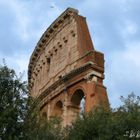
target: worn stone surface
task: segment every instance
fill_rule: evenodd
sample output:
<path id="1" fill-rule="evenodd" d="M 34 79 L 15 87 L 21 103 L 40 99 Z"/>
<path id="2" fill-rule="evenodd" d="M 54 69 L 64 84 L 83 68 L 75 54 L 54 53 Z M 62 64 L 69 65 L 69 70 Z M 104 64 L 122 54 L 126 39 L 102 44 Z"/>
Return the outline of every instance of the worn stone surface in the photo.
<path id="1" fill-rule="evenodd" d="M 37 45 L 30 59 L 28 72 L 28 76 L 30 95 L 39 100 L 40 109 L 43 116 L 49 119 L 54 116 L 60 116 L 63 120 L 62 122 L 64 126 L 70 124 L 76 117 L 79 113 L 81 108 L 80 105 L 82 99 L 86 100 L 84 108 L 86 113 L 97 106 L 102 105 L 106 108 L 108 108 L 108 100 L 107 96 L 106 89 L 103 85 L 104 73 L 104 56 L 102 53 L 95 51 L 87 26 L 85 17 L 78 15 L 78 11 L 72 8 L 68 8 L 59 16 L 45 32 L 42 36 Z"/>

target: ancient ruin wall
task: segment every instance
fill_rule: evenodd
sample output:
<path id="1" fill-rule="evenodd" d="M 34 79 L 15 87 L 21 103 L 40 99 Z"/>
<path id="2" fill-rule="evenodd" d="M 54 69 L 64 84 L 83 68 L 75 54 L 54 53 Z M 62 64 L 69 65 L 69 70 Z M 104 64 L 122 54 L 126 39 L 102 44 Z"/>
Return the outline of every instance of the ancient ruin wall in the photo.
<path id="1" fill-rule="evenodd" d="M 61 116 L 64 121 L 64 125 L 68 124 L 77 116 L 75 112 L 79 113 L 81 99 L 84 97 L 86 101 L 85 106 L 85 111 L 89 111 L 93 108 L 99 105 L 108 106 L 108 100 L 107 96 L 106 89 L 103 85 L 104 73 L 104 55 L 101 53 L 95 50 L 90 36 L 85 17 L 79 15 L 77 10 L 70 8 L 68 8 L 56 19 L 44 33 L 37 44 L 30 59 L 28 72 L 29 90 L 31 96 L 38 99 L 40 106 L 41 113 L 46 115 L 48 119 L 52 116 Z"/>
<path id="2" fill-rule="evenodd" d="M 65 75 L 75 68 L 79 66 L 80 66 L 80 61 L 76 61 L 89 51 L 93 49 L 93 45 L 91 44 L 91 40 L 86 23 L 84 17 L 78 15 L 78 11 L 73 9 L 67 9 L 48 29 L 41 38 L 36 47 L 35 51 L 34 51 L 30 60 L 29 69 L 29 83 L 30 91 L 31 95 L 35 97 L 40 95 L 43 90 L 43 89 L 47 88 L 53 83 L 59 79 L 60 77 Z"/>

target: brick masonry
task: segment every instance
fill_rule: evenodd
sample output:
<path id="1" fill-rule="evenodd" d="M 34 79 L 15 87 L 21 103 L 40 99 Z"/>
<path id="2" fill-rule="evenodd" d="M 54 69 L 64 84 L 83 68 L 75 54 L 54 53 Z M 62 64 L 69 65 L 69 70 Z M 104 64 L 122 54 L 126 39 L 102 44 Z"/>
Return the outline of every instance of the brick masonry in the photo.
<path id="1" fill-rule="evenodd" d="M 85 100 L 85 104 L 84 109 L 86 113 L 100 105 L 104 106 L 105 108 L 109 107 L 108 97 L 107 96 L 106 89 L 103 84 L 104 74 L 104 54 L 95 50 L 90 36 L 85 17 L 79 15 L 77 10 L 70 8 L 68 8 L 57 18 L 43 34 L 34 50 L 30 59 L 28 70 L 28 75 L 29 87 L 30 95 L 38 100 L 42 116 L 43 116 L 49 119 L 52 117 L 57 116 L 62 118 L 62 122 L 64 126 L 68 125 L 76 118 L 79 113 L 81 109 L 80 104 L 82 99 Z"/>

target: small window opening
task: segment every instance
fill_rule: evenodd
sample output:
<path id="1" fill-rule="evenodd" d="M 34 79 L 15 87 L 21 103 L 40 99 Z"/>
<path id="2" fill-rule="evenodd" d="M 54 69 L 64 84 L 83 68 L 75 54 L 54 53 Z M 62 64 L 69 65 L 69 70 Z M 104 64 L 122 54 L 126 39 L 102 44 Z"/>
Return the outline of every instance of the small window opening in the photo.
<path id="1" fill-rule="evenodd" d="M 57 54 L 57 49 L 55 49 L 55 53 Z"/>
<path id="2" fill-rule="evenodd" d="M 63 37 L 64 43 L 67 43 L 68 39 L 67 41 L 66 37 Z"/>
<path id="3" fill-rule="evenodd" d="M 50 58 L 47 58 L 47 64 L 50 64 Z"/>
<path id="4" fill-rule="evenodd" d="M 47 58 L 47 71 L 51 70 L 50 69 L 51 58 L 50 60 L 50 58 Z"/>

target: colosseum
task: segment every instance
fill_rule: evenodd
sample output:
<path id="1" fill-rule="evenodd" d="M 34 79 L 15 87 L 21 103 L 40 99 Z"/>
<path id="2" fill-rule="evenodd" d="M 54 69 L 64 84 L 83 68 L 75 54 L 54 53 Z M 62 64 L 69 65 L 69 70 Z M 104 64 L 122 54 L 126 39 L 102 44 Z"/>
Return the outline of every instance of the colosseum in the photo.
<path id="1" fill-rule="evenodd" d="M 68 8 L 52 23 L 44 33 L 38 42 L 31 56 L 28 69 L 28 73 L 29 91 L 31 96 L 38 100 L 38 104 L 40 108 L 40 111 L 43 117 L 46 117 L 46 120 L 56 116 L 62 118 L 62 124 L 65 126 L 71 124 L 71 122 L 75 120 L 78 114 L 83 110 L 86 112 L 88 112 L 93 109 L 100 105 L 105 107 L 109 106 L 106 88 L 103 84 L 104 76 L 104 57 L 103 53 L 96 51 L 92 42 L 86 21 L 86 18 L 78 14 L 78 10 L 72 8 Z"/>

